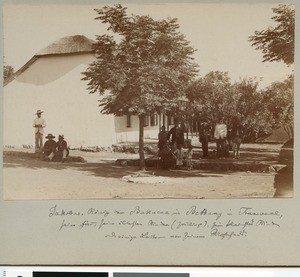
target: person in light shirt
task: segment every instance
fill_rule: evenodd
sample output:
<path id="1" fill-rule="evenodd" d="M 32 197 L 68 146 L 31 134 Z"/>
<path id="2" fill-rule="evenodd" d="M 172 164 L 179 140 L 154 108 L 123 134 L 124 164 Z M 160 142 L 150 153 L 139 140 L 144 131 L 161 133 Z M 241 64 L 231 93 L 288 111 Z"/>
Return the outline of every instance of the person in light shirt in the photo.
<path id="1" fill-rule="evenodd" d="M 222 119 L 219 121 L 221 122 L 216 124 L 214 132 L 214 136 L 216 140 L 217 148 L 217 158 L 225 157 L 225 151 L 227 132 L 227 127 L 225 123 L 224 124 L 224 119 Z"/>
<path id="2" fill-rule="evenodd" d="M 44 112 L 40 110 L 37 110 L 36 115 L 38 116 L 34 119 L 33 126 L 35 130 L 35 152 L 40 152 L 43 147 L 43 141 L 44 129 L 46 126 L 46 124 L 44 118 L 41 117 L 41 114 Z"/>
<path id="3" fill-rule="evenodd" d="M 185 152 L 186 161 L 186 165 L 188 170 L 192 170 L 193 168 L 193 164 L 192 160 L 193 154 L 193 145 L 192 147 L 191 142 L 188 146 L 188 149 L 186 153 Z"/>

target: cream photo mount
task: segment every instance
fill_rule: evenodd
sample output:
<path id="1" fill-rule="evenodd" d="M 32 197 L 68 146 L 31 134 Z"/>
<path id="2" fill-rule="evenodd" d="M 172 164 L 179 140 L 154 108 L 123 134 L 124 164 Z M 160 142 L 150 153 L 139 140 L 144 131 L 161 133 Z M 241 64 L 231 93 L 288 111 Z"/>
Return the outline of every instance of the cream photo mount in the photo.
<path id="1" fill-rule="evenodd" d="M 1 182 L 0 219 L 1 220 L 0 241 L 1 248 L 0 265 L 92 265 L 189 266 L 298 266 L 300 262 L 299 257 L 300 243 L 298 232 L 300 225 L 298 214 L 300 207 L 299 203 L 298 172 L 295 170 L 293 197 L 289 198 L 201 199 L 144 199 L 140 197 L 133 199 L 110 199 L 72 198 L 72 188 L 68 198 L 36 199 L 12 197 L 8 194 L 4 197 L 5 183 Z M 52 1 L 50 7 L 57 10 L 57 15 L 63 25 L 72 14 L 80 23 L 82 32 L 86 27 L 79 16 L 86 6 L 80 1 L 57 2 Z M 279 4 L 275 1 L 250 3 L 246 1 L 206 3 L 199 0 L 195 3 L 173 3 L 181 8 L 183 15 L 189 5 L 214 5 L 225 10 L 243 5 L 243 10 L 266 5 L 272 8 Z M 23 27 L 24 31 L 16 33 L 20 36 L 19 45 L 26 53 L 26 40 L 35 48 L 20 60 L 20 67 L 46 45 L 35 33 L 33 41 L 22 35 L 32 32 L 15 17 L 15 25 Z M 15 5 L 16 12 L 28 12 L 31 5 L 33 9 L 44 8 L 48 3 L 8 1 L 2 4 L 5 19 L 5 6 Z M 145 5 L 148 14 L 155 5 L 161 9 L 166 5 L 173 5 L 165 3 L 155 4 L 141 1 L 137 4 L 136 10 Z M 299 90 L 298 76 L 299 58 L 296 51 L 295 60 L 295 91 Z M 2 30 L 4 37 L 4 51 L 12 54 L 5 36 L 8 26 L 4 20 Z M 295 138 L 295 168 L 299 159 L 299 147 Z M 297 123 L 299 116 L 299 110 L 295 109 L 295 137 L 298 137 Z M 296 1 L 285 1 L 286 4 L 294 4 L 297 18 L 299 5 Z M 92 1 L 90 6 L 101 7 L 107 3 Z M 62 176 L 61 182 L 52 185 L 59 191 L 64 184 Z M 299 43 L 299 29 L 296 25 L 296 47 Z M 45 22 L 45 18 L 39 14 L 34 14 L 33 20 L 37 18 Z M 222 21 L 211 8 L 211 15 L 207 15 Z M 38 31 L 47 34 L 47 29 L 38 30 L 41 26 L 34 21 Z M 22 185 L 18 185 L 14 188 L 17 193 L 23 191 Z M 61 29 L 56 29 L 55 36 L 63 37 Z M 22 128 L 30 131 L 29 136 L 33 133 L 32 127 L 27 125 Z M 165 13 L 172 16 L 172 9 L 165 9 Z M 295 92 L 295 107 L 300 99 Z M 18 32 L 14 25 L 8 32 Z M 30 119 L 35 111 L 43 107 L 34 107 Z M 66 13 L 66 6 L 71 9 L 73 13 Z M 11 121 L 5 121 L 2 124 L 2 128 Z M 41 186 L 47 179 L 40 179 Z M 9 176 L 17 180 L 19 175 Z M 86 185 L 82 180 L 83 193 Z M 195 25 L 190 34 L 199 27 Z M 91 12 L 91 21 L 96 16 Z M 57 72 L 65 69 L 58 67 Z M 7 185 L 14 186 L 15 182 Z M 272 16 L 271 12 L 265 16 Z M 26 180 L 21 180 L 26 185 Z M 75 69 L 81 71 L 81 67 Z M 18 120 L 26 120 L 22 117 Z"/>

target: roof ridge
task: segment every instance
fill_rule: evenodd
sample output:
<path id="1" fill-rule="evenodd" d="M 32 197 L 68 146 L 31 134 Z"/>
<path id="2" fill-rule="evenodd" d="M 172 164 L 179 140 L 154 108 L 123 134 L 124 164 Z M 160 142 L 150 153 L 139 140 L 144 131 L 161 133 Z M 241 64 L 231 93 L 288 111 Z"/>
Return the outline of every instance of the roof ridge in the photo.
<path id="1" fill-rule="evenodd" d="M 83 35 L 71 35 L 73 36 L 69 36 L 63 37 L 57 40 L 50 44 L 46 47 L 39 51 L 36 55 L 40 56 L 52 54 L 65 54 L 69 53 L 88 52 L 92 52 L 92 45 L 96 42 L 92 40 Z"/>

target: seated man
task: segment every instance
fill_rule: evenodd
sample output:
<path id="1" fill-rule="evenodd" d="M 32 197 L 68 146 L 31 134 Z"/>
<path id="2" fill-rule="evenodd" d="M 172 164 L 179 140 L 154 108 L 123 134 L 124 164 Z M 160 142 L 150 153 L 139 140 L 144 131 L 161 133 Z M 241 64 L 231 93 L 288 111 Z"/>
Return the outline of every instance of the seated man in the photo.
<path id="1" fill-rule="evenodd" d="M 51 161 L 55 155 L 56 151 L 56 143 L 53 139 L 56 137 L 51 134 L 48 134 L 46 137 L 47 140 L 44 145 L 41 156 L 41 159 L 49 161 Z"/>
<path id="2" fill-rule="evenodd" d="M 64 135 L 59 135 L 58 140 L 56 144 L 57 150 L 56 156 L 63 162 L 65 162 L 66 159 L 69 154 L 69 149 L 68 151 L 67 143 L 64 139 Z"/>

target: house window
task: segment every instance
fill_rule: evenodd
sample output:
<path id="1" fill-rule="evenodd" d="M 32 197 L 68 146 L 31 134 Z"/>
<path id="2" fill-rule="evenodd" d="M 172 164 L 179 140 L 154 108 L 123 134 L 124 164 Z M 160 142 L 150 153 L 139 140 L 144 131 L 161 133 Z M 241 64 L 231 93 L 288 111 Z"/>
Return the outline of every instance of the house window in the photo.
<path id="1" fill-rule="evenodd" d="M 157 126 L 158 124 L 158 117 L 157 113 L 153 113 L 155 114 L 151 114 L 150 119 L 150 125 L 153 126 Z"/>
<path id="2" fill-rule="evenodd" d="M 144 117 L 144 126 L 146 126 L 144 127 L 149 126 L 149 117 L 150 116 L 146 115 Z"/>
<path id="3" fill-rule="evenodd" d="M 127 114 L 127 128 L 130 128 L 131 126 L 131 115 L 129 114 Z"/>

